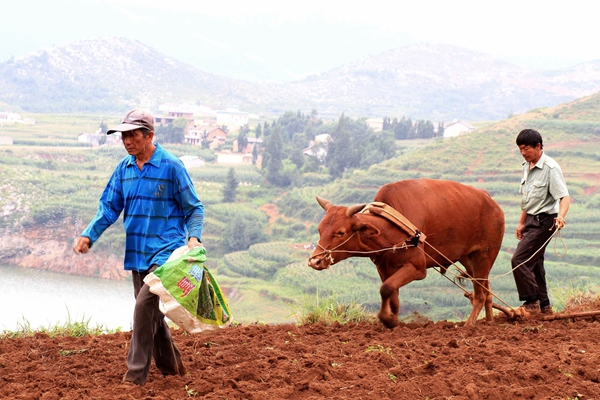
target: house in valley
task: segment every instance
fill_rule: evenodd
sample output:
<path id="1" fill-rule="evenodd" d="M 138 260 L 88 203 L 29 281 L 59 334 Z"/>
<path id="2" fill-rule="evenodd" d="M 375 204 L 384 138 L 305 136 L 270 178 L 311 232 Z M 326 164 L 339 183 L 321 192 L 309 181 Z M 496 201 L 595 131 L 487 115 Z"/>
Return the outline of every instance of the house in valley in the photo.
<path id="1" fill-rule="evenodd" d="M 204 136 L 206 133 L 206 140 L 209 144 L 209 148 L 214 150 L 225 143 L 227 137 L 227 133 L 221 127 L 207 126 L 202 125 L 200 126 L 196 126 L 188 132 L 185 137 L 185 143 L 189 143 L 193 145 L 203 146 Z"/>
<path id="2" fill-rule="evenodd" d="M 217 152 L 215 153 L 217 157 L 216 164 L 223 165 L 252 165 L 252 153 L 241 153 L 226 151 L 221 152 Z"/>
<path id="3" fill-rule="evenodd" d="M 178 158 L 183 162 L 183 163 L 186 169 L 188 169 L 202 167 L 205 165 L 205 160 L 200 157 L 191 155 L 185 155 Z"/>
<path id="4" fill-rule="evenodd" d="M 462 134 L 472 132 L 476 128 L 466 122 L 458 120 L 459 119 L 454 119 L 451 123 L 445 126 L 444 127 L 443 137 L 454 137 L 458 136 Z"/>
<path id="5" fill-rule="evenodd" d="M 248 124 L 249 120 L 249 113 L 240 111 L 237 107 L 233 106 L 227 106 L 225 110 L 217 111 L 217 125 L 221 126 L 223 125 L 227 126 L 240 127 Z"/>
<path id="6" fill-rule="evenodd" d="M 239 147 L 238 143 L 238 139 L 236 137 L 233 141 L 233 145 L 232 150 L 235 152 L 248 153 L 252 153 L 254 149 L 254 147 L 258 146 L 259 150 L 262 145 L 263 141 L 261 138 L 251 137 L 247 137 L 247 144 L 245 148 L 240 150 Z"/>
<path id="7" fill-rule="evenodd" d="M 309 147 L 303 150 L 303 154 L 311 156 L 316 157 L 320 160 L 324 160 L 324 159 L 327 154 L 327 150 L 328 142 L 332 140 L 331 136 L 328 134 L 319 134 L 321 135 L 316 135 L 314 141 L 311 141 Z"/>
<path id="8" fill-rule="evenodd" d="M 174 110 L 170 110 L 166 115 L 161 115 L 155 116 L 155 128 L 158 126 L 163 126 L 171 124 L 178 118 L 184 118 L 188 121 L 184 131 L 184 135 L 187 136 L 192 128 L 194 127 L 194 119 L 193 112 L 185 111 Z"/>

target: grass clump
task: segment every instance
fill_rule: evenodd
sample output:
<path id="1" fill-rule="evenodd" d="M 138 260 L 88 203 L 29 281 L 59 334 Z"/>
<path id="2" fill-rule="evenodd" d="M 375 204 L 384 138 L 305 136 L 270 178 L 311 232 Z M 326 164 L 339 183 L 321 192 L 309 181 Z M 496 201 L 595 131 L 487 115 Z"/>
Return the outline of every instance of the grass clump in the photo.
<path id="1" fill-rule="evenodd" d="M 62 324 L 51 324 L 45 327 L 41 326 L 35 329 L 31 327 L 30 322 L 25 319 L 21 322 L 17 323 L 17 329 L 13 331 L 7 330 L 0 333 L 0 340 L 5 339 L 28 337 L 33 336 L 37 333 L 43 333 L 52 338 L 57 337 L 74 337 L 78 338 L 90 335 L 93 336 L 100 336 L 98 335 L 120 332 L 122 328 L 112 329 L 108 329 L 102 325 L 98 325 L 93 326 L 90 324 L 91 318 L 85 319 L 85 316 L 79 321 L 74 321 L 68 316 L 67 321 Z"/>
<path id="2" fill-rule="evenodd" d="M 599 297 L 596 288 L 592 286 L 588 279 L 582 279 L 578 282 L 571 280 L 567 282 L 563 282 L 560 286 L 552 287 L 552 294 L 554 306 L 561 311 L 568 311 L 576 309 L 581 309 L 582 307 L 591 306 L 598 301 Z"/>
<path id="3" fill-rule="evenodd" d="M 324 298 L 321 298 L 318 292 L 314 295 L 303 294 L 302 303 L 298 306 L 294 306 L 295 309 L 293 314 L 300 325 L 315 323 L 319 323 L 332 324 L 336 322 L 340 324 L 364 322 L 374 323 L 378 320 L 375 315 L 364 310 L 361 304 L 355 301 L 350 301 L 345 303 L 339 302 L 335 293 Z"/>

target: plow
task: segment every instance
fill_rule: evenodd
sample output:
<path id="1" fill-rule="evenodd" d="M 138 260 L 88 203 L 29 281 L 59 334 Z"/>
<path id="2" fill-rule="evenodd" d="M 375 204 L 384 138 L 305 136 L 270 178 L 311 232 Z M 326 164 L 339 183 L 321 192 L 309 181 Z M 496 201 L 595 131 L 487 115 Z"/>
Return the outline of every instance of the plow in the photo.
<path id="1" fill-rule="evenodd" d="M 588 311 L 576 312 L 565 313 L 567 312 L 556 313 L 535 318 L 539 320 L 546 321 L 569 319 L 574 320 L 580 318 L 591 318 L 596 319 L 597 316 L 600 316 L 600 310 L 592 310 Z M 498 303 L 492 303 L 492 308 L 500 311 L 505 314 L 508 319 L 512 321 L 521 320 L 529 317 L 532 315 L 522 307 L 513 308 L 497 304 Z M 464 296 L 468 298 L 472 304 L 473 301 L 473 293 L 465 292 Z"/>

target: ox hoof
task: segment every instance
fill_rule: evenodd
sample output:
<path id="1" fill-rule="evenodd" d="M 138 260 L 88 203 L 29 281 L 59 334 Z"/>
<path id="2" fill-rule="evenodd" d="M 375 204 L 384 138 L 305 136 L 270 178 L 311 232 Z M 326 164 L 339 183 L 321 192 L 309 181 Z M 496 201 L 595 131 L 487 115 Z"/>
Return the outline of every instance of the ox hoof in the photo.
<path id="1" fill-rule="evenodd" d="M 386 317 L 378 316 L 379 319 L 383 324 L 386 328 L 392 329 L 398 326 L 399 324 L 398 317 L 396 316 L 390 316 Z"/>

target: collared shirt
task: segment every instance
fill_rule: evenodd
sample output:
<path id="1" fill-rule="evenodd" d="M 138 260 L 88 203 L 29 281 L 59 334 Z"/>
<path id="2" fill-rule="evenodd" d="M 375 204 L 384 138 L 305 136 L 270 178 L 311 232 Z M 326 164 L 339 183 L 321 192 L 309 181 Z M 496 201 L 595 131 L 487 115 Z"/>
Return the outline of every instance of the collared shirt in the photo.
<path id="1" fill-rule="evenodd" d="M 522 195 L 521 206 L 522 210 L 528 214 L 535 215 L 543 213 L 553 214 L 558 213 L 560 199 L 569 195 L 561 169 L 557 162 L 542 152 L 542 155 L 534 167 L 530 169 L 528 161 L 523 163 L 523 174 L 519 193 Z"/>
<path id="2" fill-rule="evenodd" d="M 126 270 L 144 271 L 154 264 L 163 265 L 174 250 L 186 244 L 187 237 L 197 237 L 200 242 L 204 218 L 204 208 L 196 193 L 191 180 L 182 162 L 176 157 L 157 144 L 150 161 L 146 162 L 141 171 L 138 167 L 134 156 L 126 156 L 116 167 L 100 199 L 99 208 L 95 217 L 81 235 L 89 238 L 92 245 L 106 229 L 118 219 L 119 215 L 123 212 L 123 223 L 126 233 L 124 266 Z"/>

